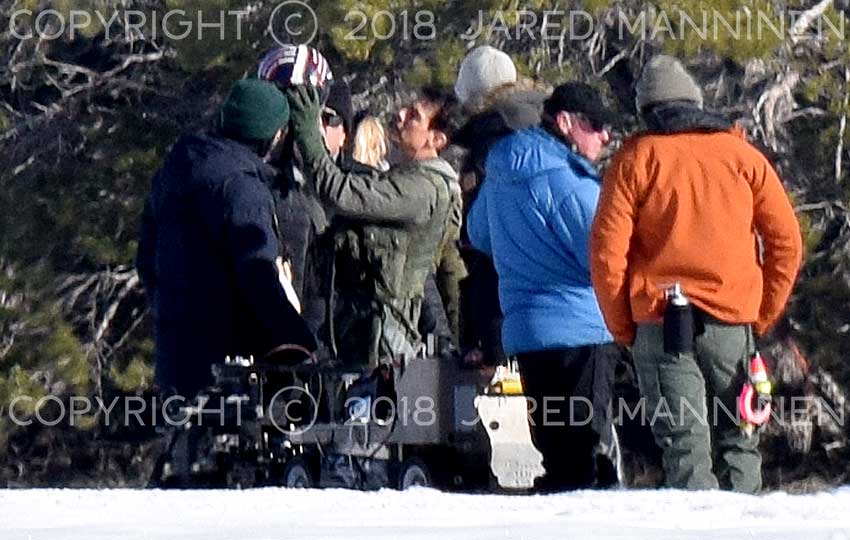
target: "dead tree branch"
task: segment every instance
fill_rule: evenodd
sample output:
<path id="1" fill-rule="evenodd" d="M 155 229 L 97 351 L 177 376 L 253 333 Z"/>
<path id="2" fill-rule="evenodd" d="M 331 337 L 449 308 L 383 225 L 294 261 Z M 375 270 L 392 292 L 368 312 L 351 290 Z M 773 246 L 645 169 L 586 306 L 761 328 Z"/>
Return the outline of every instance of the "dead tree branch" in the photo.
<path id="1" fill-rule="evenodd" d="M 844 143 L 844 138 L 847 120 L 847 109 L 850 102 L 850 67 L 845 67 L 844 72 L 844 81 L 845 85 L 844 89 L 843 104 L 839 125 L 838 141 L 835 153 L 835 184 L 841 183 L 842 173 L 842 162 Z"/>

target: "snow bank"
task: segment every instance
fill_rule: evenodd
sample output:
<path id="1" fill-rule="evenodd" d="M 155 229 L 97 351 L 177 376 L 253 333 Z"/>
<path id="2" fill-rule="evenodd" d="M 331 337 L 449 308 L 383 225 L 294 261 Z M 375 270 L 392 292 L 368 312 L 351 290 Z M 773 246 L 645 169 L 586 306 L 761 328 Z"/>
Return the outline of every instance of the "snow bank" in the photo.
<path id="1" fill-rule="evenodd" d="M 0 540 L 343 540 L 411 538 L 424 540 L 533 539 L 657 539 L 684 540 L 769 538 L 773 540 L 850 540 L 850 487 L 801 497 L 778 493 L 755 497 L 719 492 L 644 491 L 584 492 L 545 496 L 519 496 L 450 494 L 422 489 L 400 492 L 388 490 L 370 493 L 340 490 L 306 490 L 264 489 L 244 491 L 20 490 L 0 491 Z"/>

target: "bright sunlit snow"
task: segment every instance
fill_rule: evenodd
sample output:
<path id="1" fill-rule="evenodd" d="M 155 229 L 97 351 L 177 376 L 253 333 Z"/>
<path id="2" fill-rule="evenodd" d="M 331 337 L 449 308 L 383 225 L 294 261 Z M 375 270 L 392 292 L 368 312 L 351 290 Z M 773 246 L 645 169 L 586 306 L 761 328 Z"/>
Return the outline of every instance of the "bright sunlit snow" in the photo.
<path id="1" fill-rule="evenodd" d="M 370 493 L 341 490 L 302 490 L 268 489 L 242 491 L 0 490 L 0 539 L 5 540 L 343 540 L 412 538 L 421 540 L 536 539 L 638 539 L 701 540 L 715 539 L 814 540 L 850 540 L 850 487 L 834 491 L 802 496 L 775 493 L 757 497 L 720 492 L 642 491 L 595 492 L 590 491 L 548 496 L 524 496 L 449 494 L 420 488 L 403 492 L 388 490 Z"/>

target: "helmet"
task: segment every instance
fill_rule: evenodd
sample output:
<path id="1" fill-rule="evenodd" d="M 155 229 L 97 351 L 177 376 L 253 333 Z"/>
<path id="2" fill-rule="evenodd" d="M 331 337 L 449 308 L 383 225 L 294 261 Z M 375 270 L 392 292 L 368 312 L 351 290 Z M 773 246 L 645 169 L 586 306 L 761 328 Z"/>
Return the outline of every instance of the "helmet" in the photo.
<path id="1" fill-rule="evenodd" d="M 273 82 L 280 88 L 285 88 L 296 85 L 306 84 L 314 86 L 318 91 L 323 104 L 327 98 L 333 77 L 329 64 L 323 55 L 313 48 L 306 45 L 283 45 L 273 49 L 266 54 L 261 61 L 258 68 L 258 77 L 262 80 Z"/>

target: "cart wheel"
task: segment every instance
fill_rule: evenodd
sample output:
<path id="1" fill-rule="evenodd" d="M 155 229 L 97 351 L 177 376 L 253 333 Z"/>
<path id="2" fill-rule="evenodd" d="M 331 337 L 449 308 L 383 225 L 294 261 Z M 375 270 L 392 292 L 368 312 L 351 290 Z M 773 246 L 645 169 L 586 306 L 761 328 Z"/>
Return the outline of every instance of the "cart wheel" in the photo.
<path id="1" fill-rule="evenodd" d="M 307 461 L 302 457 L 297 457 L 289 461 L 285 467 L 283 474 L 283 483 L 284 487 L 293 488 L 308 489 L 316 487 L 315 478 Z"/>
<path id="2" fill-rule="evenodd" d="M 405 461 L 400 468 L 399 475 L 398 486 L 399 490 L 405 490 L 412 487 L 434 487 L 433 478 L 429 468 L 420 458 L 412 458 Z"/>

